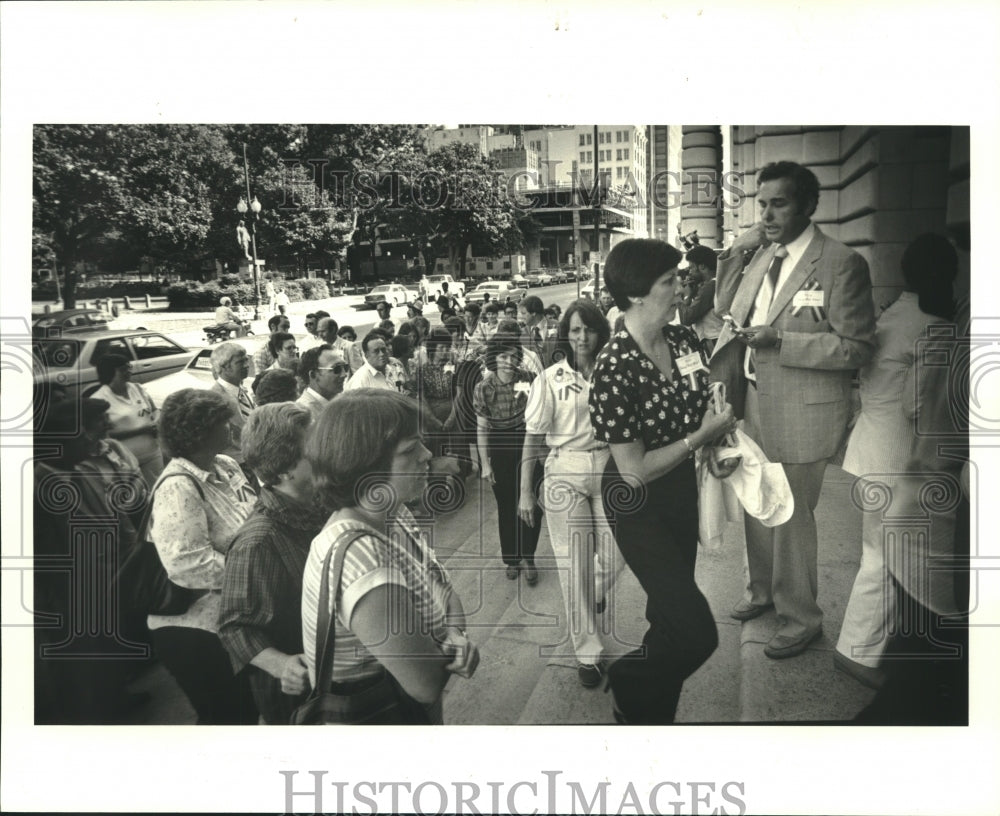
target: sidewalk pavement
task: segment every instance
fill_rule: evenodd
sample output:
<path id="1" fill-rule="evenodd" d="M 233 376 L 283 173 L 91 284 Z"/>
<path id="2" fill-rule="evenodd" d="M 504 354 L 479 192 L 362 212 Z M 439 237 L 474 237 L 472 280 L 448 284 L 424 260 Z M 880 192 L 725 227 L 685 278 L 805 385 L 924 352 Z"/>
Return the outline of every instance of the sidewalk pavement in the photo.
<path id="1" fill-rule="evenodd" d="M 507 580 L 499 556 L 494 499 L 477 478 L 468 479 L 462 508 L 439 516 L 432 526 L 434 544 L 466 608 L 469 634 L 479 645 L 482 661 L 473 680 L 452 679 L 444 693 L 445 721 L 450 724 L 483 725 L 532 724 L 613 724 L 610 696 L 578 684 L 575 659 L 567 640 L 562 601 L 547 531 L 543 529 L 536 558 L 540 576 L 537 587 Z M 850 499 L 851 476 L 830 465 L 816 515 L 819 532 L 819 602 L 826 614 L 823 637 L 797 658 L 774 661 L 763 655 L 763 648 L 777 626 L 774 611 L 741 625 L 727 614 L 744 589 L 743 525 L 728 524 L 723 545 L 715 550 L 699 549 L 696 580 L 708 599 L 719 629 L 719 648 L 685 684 L 678 708 L 678 723 L 847 722 L 871 700 L 873 692 L 833 669 L 832 655 L 860 557 L 861 515 Z M 645 594 L 626 566 L 608 599 L 608 609 L 600 619 L 607 656 L 614 657 L 638 646 L 645 630 Z M 131 686 L 134 691 L 150 691 L 154 700 L 135 713 L 134 724 L 194 723 L 193 711 L 162 665 L 157 664 Z"/>

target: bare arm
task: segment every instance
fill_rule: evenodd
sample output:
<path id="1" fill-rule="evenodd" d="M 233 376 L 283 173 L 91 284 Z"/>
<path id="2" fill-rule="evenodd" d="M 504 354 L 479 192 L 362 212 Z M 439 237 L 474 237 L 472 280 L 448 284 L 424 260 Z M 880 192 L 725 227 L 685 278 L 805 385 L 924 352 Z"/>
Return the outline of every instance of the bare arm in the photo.
<path id="1" fill-rule="evenodd" d="M 450 675 L 446 668 L 451 662 L 451 656 L 443 653 L 440 645 L 433 639 L 416 607 L 414 597 L 408 589 L 397 584 L 385 584 L 373 588 L 358 601 L 351 616 L 350 627 L 368 650 L 398 681 L 406 693 L 422 704 L 428 705 L 438 701 Z"/>
<path id="2" fill-rule="evenodd" d="M 540 434 L 526 433 L 520 466 L 521 470 L 520 491 L 518 514 L 529 526 L 534 526 L 534 511 L 537 503 L 532 488 L 532 478 L 535 462 L 546 455 L 546 447 L 544 443 L 544 435 Z"/>
<path id="3" fill-rule="evenodd" d="M 488 432 L 489 428 L 487 419 L 481 416 L 477 416 L 477 445 L 480 459 L 481 473 L 480 471 L 481 478 L 486 479 L 493 483 L 493 472 L 488 453 Z"/>

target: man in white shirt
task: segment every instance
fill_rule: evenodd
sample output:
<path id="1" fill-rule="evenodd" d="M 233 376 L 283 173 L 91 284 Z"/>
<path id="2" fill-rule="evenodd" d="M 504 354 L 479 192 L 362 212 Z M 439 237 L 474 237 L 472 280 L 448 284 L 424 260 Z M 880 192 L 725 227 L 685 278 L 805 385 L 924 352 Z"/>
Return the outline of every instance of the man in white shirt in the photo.
<path id="1" fill-rule="evenodd" d="M 271 367 L 276 360 L 270 348 L 270 336 L 253 355 L 253 370 L 255 374 L 259 374 Z M 287 317 L 279 315 L 275 315 L 268 319 L 268 327 L 272 337 L 276 331 L 289 332 L 290 327 L 290 323 Z"/>
<path id="2" fill-rule="evenodd" d="M 269 367 L 273 369 L 281 368 L 295 372 L 299 353 L 296 339 L 292 334 L 280 331 L 273 334 L 269 341 L 269 347 L 275 362 Z"/>
<path id="3" fill-rule="evenodd" d="M 394 384 L 389 381 L 385 374 L 389 361 L 389 351 L 388 344 L 383 333 L 379 331 L 371 331 L 361 342 L 361 347 L 365 362 L 355 372 L 347 383 L 344 390 L 354 390 L 360 388 L 383 388 L 396 390 Z"/>
<path id="4" fill-rule="evenodd" d="M 235 342 L 223 342 L 213 349 L 210 357 L 215 383 L 211 389 L 222 394 L 230 401 L 233 411 L 230 423 L 231 447 L 223 452 L 242 464 L 243 457 L 240 445 L 242 429 L 250 412 L 256 407 L 252 393 L 243 387 L 243 382 L 250 374 L 250 361 L 246 350 Z"/>
<path id="5" fill-rule="evenodd" d="M 298 342 L 298 347 L 301 354 L 321 344 L 323 341 L 318 335 L 318 321 L 321 316 L 319 313 L 308 313 L 305 318 L 305 322 L 306 336 Z"/>
<path id="6" fill-rule="evenodd" d="M 299 375 L 307 385 L 297 402 L 310 411 L 315 421 L 330 400 L 344 390 L 344 386 L 350 373 L 350 369 L 342 354 L 325 343 L 306 351 L 301 357 L 299 367 Z"/>

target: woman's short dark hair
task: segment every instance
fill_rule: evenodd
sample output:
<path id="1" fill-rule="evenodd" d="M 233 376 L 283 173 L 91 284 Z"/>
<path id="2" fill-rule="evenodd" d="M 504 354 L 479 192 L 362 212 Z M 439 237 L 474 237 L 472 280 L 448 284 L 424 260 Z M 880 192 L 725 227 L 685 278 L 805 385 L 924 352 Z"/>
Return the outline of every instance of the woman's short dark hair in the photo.
<path id="1" fill-rule="evenodd" d="M 206 447 L 209 435 L 220 423 L 230 421 L 233 414 L 231 404 L 221 393 L 207 389 L 186 388 L 168 395 L 162 406 L 159 419 L 159 437 L 162 445 L 171 456 L 189 458 Z"/>
<path id="2" fill-rule="evenodd" d="M 452 337 L 449 331 L 445 327 L 438 326 L 433 329 L 424 344 L 429 359 L 432 360 L 435 353 L 439 348 L 451 349 Z"/>
<path id="3" fill-rule="evenodd" d="M 401 359 L 412 352 L 415 334 L 405 333 L 398 333 L 391 339 L 390 344 L 391 356 Z"/>
<path id="4" fill-rule="evenodd" d="M 925 313 L 948 320 L 954 319 L 956 307 L 953 295 L 953 284 L 958 272 L 958 254 L 951 242 L 943 235 L 925 232 L 913 240 L 905 249 L 901 261 L 902 272 L 907 288 L 918 294 L 919 307 Z"/>
<path id="5" fill-rule="evenodd" d="M 630 297 L 642 297 L 649 294 L 653 284 L 665 273 L 677 267 L 683 257 L 679 251 L 665 242 L 653 239 L 626 239 L 611 249 L 605 265 L 605 281 L 609 292 L 619 310 L 626 311 L 631 307 Z"/>
<path id="6" fill-rule="evenodd" d="M 609 340 L 611 331 L 608 321 L 595 302 L 582 298 L 572 302 L 567 308 L 560 321 L 559 327 L 557 351 L 561 353 L 572 368 L 576 369 L 577 365 L 574 348 L 569 339 L 570 320 L 574 314 L 579 314 L 581 320 L 586 327 L 596 330 L 600 339 L 595 354 L 601 350 Z"/>
<path id="7" fill-rule="evenodd" d="M 96 362 L 96 369 L 98 380 L 101 385 L 109 384 L 119 369 L 130 364 L 130 359 L 124 355 L 116 353 L 107 353 Z"/>
<path id="8" fill-rule="evenodd" d="M 258 405 L 263 405 L 276 402 L 296 401 L 298 394 L 298 384 L 296 375 L 292 370 L 280 369 L 269 369 L 261 373 L 254 381 L 252 388 Z"/>
<path id="9" fill-rule="evenodd" d="M 333 399 L 329 410 L 324 410 L 313 426 L 306 444 L 306 455 L 312 467 L 317 496 L 330 510 L 356 506 L 365 494 L 380 504 L 385 497 L 386 484 L 391 476 L 391 467 L 396 447 L 401 440 L 417 435 L 419 431 L 418 405 L 413 398 L 388 389 L 363 388 L 342 393 Z"/>
<path id="10" fill-rule="evenodd" d="M 500 354 L 514 354 L 518 365 L 522 362 L 523 352 L 520 339 L 517 335 L 499 329 L 487 342 L 487 347 L 485 357 L 485 363 L 488 370 L 495 373 L 497 369 L 496 357 Z"/>
<path id="11" fill-rule="evenodd" d="M 246 465 L 253 470 L 263 484 L 272 485 L 277 483 L 280 475 L 296 467 L 304 455 L 306 432 L 313 416 L 308 410 L 292 402 L 281 402 L 259 406 L 250 413 L 242 430 L 241 443 Z"/>

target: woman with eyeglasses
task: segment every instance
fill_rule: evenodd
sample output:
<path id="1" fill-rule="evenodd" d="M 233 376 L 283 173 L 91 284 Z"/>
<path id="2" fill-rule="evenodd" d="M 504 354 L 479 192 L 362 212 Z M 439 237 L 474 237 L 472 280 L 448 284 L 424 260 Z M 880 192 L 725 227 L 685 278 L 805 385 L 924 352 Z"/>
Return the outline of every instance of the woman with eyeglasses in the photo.
<path id="1" fill-rule="evenodd" d="M 107 413 L 111 426 L 109 436 L 119 441 L 138 459 L 143 477 L 150 486 L 154 483 L 165 466 L 157 435 L 158 412 L 151 398 L 141 386 L 133 381 L 129 359 L 123 355 L 110 353 L 99 359 L 96 366 L 98 379 L 102 386 L 93 393 L 93 398 L 105 400 L 109 405 Z"/>

